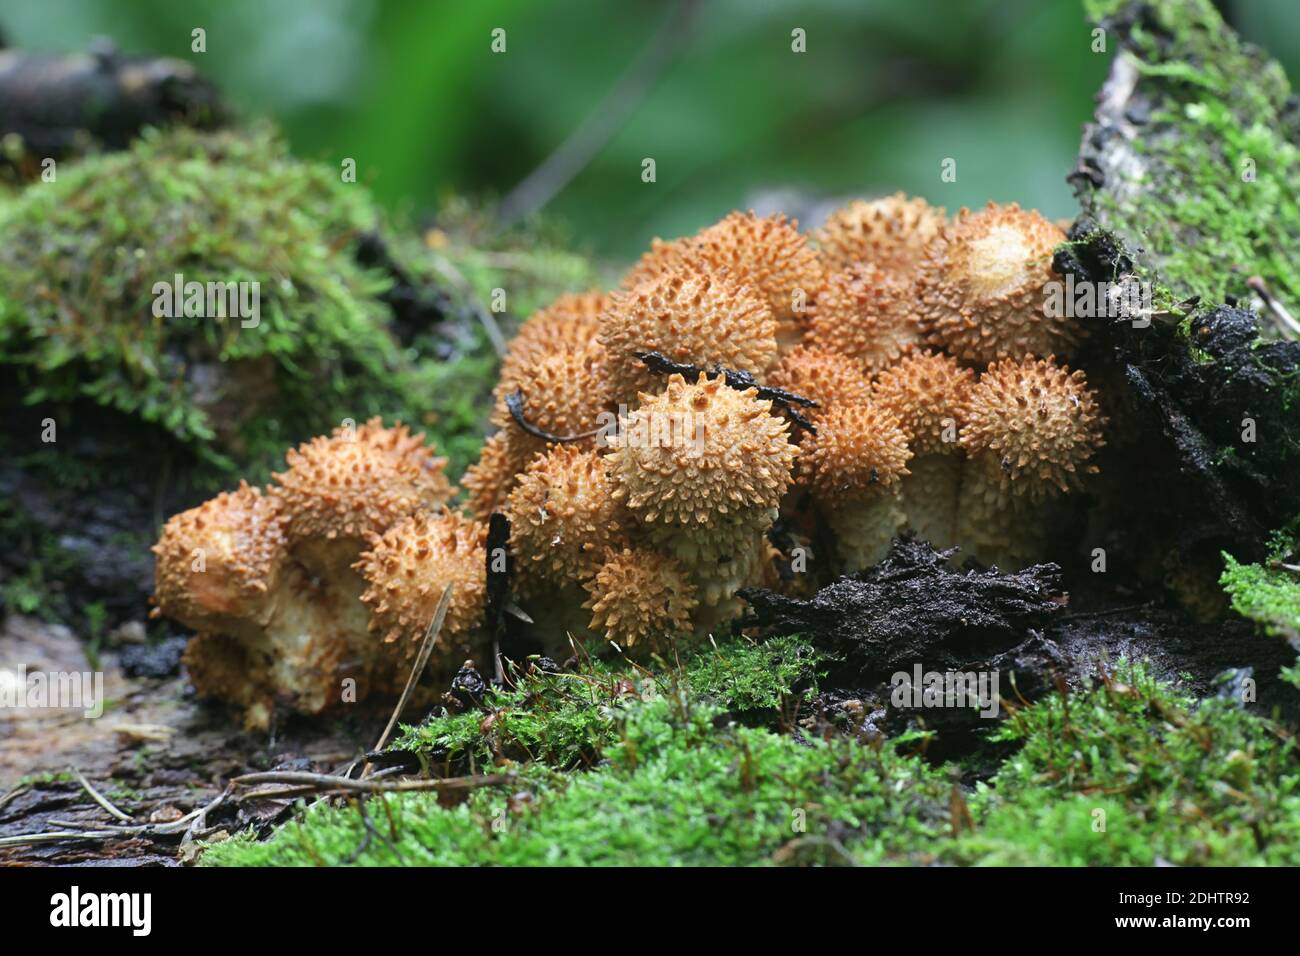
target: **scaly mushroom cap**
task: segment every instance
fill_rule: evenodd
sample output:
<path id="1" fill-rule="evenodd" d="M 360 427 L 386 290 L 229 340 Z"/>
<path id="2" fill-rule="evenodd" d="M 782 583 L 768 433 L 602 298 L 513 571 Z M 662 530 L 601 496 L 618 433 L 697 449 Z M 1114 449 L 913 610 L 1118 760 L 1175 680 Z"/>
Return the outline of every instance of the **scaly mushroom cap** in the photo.
<path id="1" fill-rule="evenodd" d="M 725 270 L 704 273 L 689 266 L 678 266 L 626 293 L 616 294 L 600 321 L 600 340 L 608 356 L 608 368 L 614 397 L 629 404 L 638 393 L 662 390 L 664 378 L 648 370 L 633 353 L 640 351 L 659 351 L 677 363 L 712 366 L 716 364 L 761 375 L 777 360 L 776 323 L 764 297 L 731 278 Z"/>
<path id="2" fill-rule="evenodd" d="M 796 311 L 796 294 L 801 292 L 804 299 L 811 300 L 823 278 L 820 261 L 795 222 L 782 215 L 759 217 L 752 212 L 735 212 L 699 233 L 688 251 L 689 256 L 711 270 L 728 269 L 735 279 L 750 286 L 766 298 L 774 316 L 779 321 L 793 319 L 799 323 L 806 317 Z"/>
<path id="3" fill-rule="evenodd" d="M 950 356 L 929 352 L 917 352 L 881 372 L 872 386 L 872 400 L 895 413 L 909 437 L 914 455 L 956 452 L 962 406 L 975 382 L 975 375 Z"/>
<path id="4" fill-rule="evenodd" d="M 624 648 L 631 648 L 651 642 L 656 637 L 689 633 L 692 627 L 690 614 L 697 604 L 695 590 L 682 570 L 673 559 L 646 548 L 625 548 L 620 552 L 611 550 L 595 574 L 585 585 L 590 596 L 584 606 L 592 611 L 591 627 Z"/>
<path id="5" fill-rule="evenodd" d="M 696 239 L 695 235 L 671 240 L 663 240 L 657 237 L 652 240 L 649 248 L 632 267 L 627 270 L 622 279 L 621 285 L 624 290 L 631 290 L 644 283 L 660 278 L 671 270 L 679 268 L 686 257 L 687 252 Z"/>
<path id="6" fill-rule="evenodd" d="M 868 400 L 871 390 L 869 382 L 860 363 L 840 353 L 814 347 L 798 346 L 783 356 L 776 369 L 768 375 L 767 384 L 816 401 L 820 407 L 807 410 L 815 418 L 833 405 L 862 403 Z"/>
<path id="7" fill-rule="evenodd" d="M 430 516 L 423 513 L 411 515 L 376 538 L 355 564 L 368 585 L 361 598 L 371 611 L 370 632 L 383 635 L 384 643 L 398 643 L 395 676 L 415 658 L 447 584 L 454 586 L 447 614 L 437 645 L 440 656 L 472 651 L 472 638 L 483 627 L 486 580 L 486 526 L 453 512 Z"/>
<path id="8" fill-rule="evenodd" d="M 642 522 L 700 528 L 708 528 L 776 508 L 790 481 L 790 470 L 798 450 L 788 439 L 788 423 L 771 414 L 771 402 L 758 399 L 755 388 L 742 391 L 726 388 L 721 377 L 709 378 L 702 373 L 695 384 L 688 384 L 681 375 L 670 376 L 666 391 L 659 396 L 640 395 L 641 407 L 621 420 L 619 433 L 611 439 L 607 457 L 617 486 L 614 492 Z"/>
<path id="9" fill-rule="evenodd" d="M 1018 205 L 999 206 L 992 203 L 977 213 L 963 209 L 930 248 L 920 274 L 922 313 L 932 342 L 963 361 L 981 366 L 999 359 L 1070 353 L 1084 332 L 1079 322 L 1064 316 L 1050 316 L 1045 312 L 1046 284 L 1060 279 L 1052 269 L 1053 250 L 1066 239 L 1064 232 L 1035 212 L 1022 210 Z"/>
<path id="10" fill-rule="evenodd" d="M 169 519 L 152 551 L 156 555 L 155 584 L 156 611 L 196 629 L 221 629 L 234 626 L 238 618 L 261 616 L 257 610 L 277 581 L 286 545 L 277 501 L 242 481 L 237 491 L 223 494 Z"/>
<path id="11" fill-rule="evenodd" d="M 924 341 L 912 283 L 868 265 L 855 265 L 827 276 L 817 294 L 808 332 L 808 345 L 843 354 L 860 361 L 868 373 L 874 373 L 894 363 Z"/>
<path id="12" fill-rule="evenodd" d="M 561 350 L 544 356 L 537 362 L 521 371 L 521 379 L 514 381 L 501 380 L 497 388 L 497 404 L 492 417 L 493 424 L 512 431 L 511 443 L 519 448 L 525 462 L 535 453 L 544 449 L 548 443 L 523 431 L 508 412 L 505 402 L 506 396 L 517 390 L 523 395 L 523 414 L 528 423 L 549 434 L 564 436 L 590 432 L 599 426 L 601 413 L 611 404 L 604 349 L 596 343 L 590 342 L 582 348 Z"/>
<path id="13" fill-rule="evenodd" d="M 1039 498 L 1072 491 L 1081 485 L 1083 475 L 1099 470 L 1089 461 L 1104 443 L 1102 431 L 1105 422 L 1084 374 L 1056 364 L 1053 355 L 1045 359 L 1005 360 L 991 365 L 970 392 L 963 411 L 962 446 L 972 458 L 980 456 L 1002 492 Z"/>
<path id="14" fill-rule="evenodd" d="M 832 406 L 818 421 L 816 434 L 807 436 L 803 442 L 800 463 L 800 480 L 811 488 L 814 497 L 823 505 L 856 502 L 890 491 L 908 472 L 906 465 L 911 456 L 907 435 L 896 415 L 882 405 L 866 404 Z"/>
<path id="15" fill-rule="evenodd" d="M 291 546 L 313 539 L 355 539 L 363 542 L 368 535 L 380 533 L 402 518 L 420 510 L 436 508 L 446 502 L 454 492 L 443 472 L 447 460 L 436 456 L 425 444 L 423 434 L 413 434 L 401 423 L 387 429 L 377 417 L 356 428 L 338 427 L 330 437 L 318 437 L 287 453 L 288 470 L 273 475 L 278 485 L 271 492 L 286 520 L 286 531 Z"/>
<path id="16" fill-rule="evenodd" d="M 478 461 L 469 466 L 460 482 L 467 492 L 467 505 L 479 520 L 486 521 L 493 512 L 502 509 L 522 467 L 524 454 L 517 436 L 522 434 L 512 427 L 496 432 L 485 440 Z"/>
<path id="17" fill-rule="evenodd" d="M 620 541 L 626 529 L 627 515 L 613 493 L 613 484 L 607 475 L 605 462 L 596 451 L 579 449 L 571 445 L 557 445 L 530 462 L 508 499 L 507 511 L 511 522 L 511 547 L 516 557 L 520 583 L 533 589 L 546 584 L 558 585 L 591 577 L 603 559 L 607 548 Z"/>
<path id="18" fill-rule="evenodd" d="M 870 200 L 855 200 L 830 215 L 822 228 L 814 234 L 827 271 L 838 271 L 854 264 L 868 263 L 888 272 L 909 272 L 918 266 L 929 244 L 939 234 L 945 223 L 945 210 L 933 207 L 919 197 L 910 199 L 900 192 L 891 196 Z"/>
<path id="19" fill-rule="evenodd" d="M 608 307 L 610 299 L 605 293 L 593 290 L 585 293 L 570 293 L 559 296 L 552 304 L 536 312 L 522 324 L 510 342 L 500 370 L 500 380 L 514 385 L 527 381 L 527 370 L 534 366 L 545 356 L 564 350 L 580 350 L 591 344 L 597 336 L 600 314 Z"/>
<path id="20" fill-rule="evenodd" d="M 801 324 L 806 317 L 796 309 L 796 294 L 801 292 L 804 299 L 810 302 L 822 280 L 822 268 L 818 257 L 794 222 L 781 215 L 758 217 L 752 211 L 748 213 L 735 212 L 695 235 L 667 242 L 655 239 L 650 249 L 624 277 L 623 286 L 628 290 L 684 264 L 704 272 L 727 271 L 735 281 L 749 286 L 765 300 L 778 323 L 793 321 Z"/>

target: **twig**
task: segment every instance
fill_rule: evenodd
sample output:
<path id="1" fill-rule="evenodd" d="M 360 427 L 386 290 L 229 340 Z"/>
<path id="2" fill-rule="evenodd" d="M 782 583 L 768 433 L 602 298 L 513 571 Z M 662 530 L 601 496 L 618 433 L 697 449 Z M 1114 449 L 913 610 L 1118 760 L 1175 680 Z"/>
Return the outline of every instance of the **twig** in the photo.
<path id="1" fill-rule="evenodd" d="M 512 225 L 544 206 L 583 170 L 627 119 L 671 60 L 676 47 L 687 36 L 700 0 L 680 0 L 678 5 L 601 102 L 561 145 L 502 200 L 498 208 L 498 217 L 503 226 Z"/>
<path id="2" fill-rule="evenodd" d="M 357 780 L 324 774 L 290 771 L 269 771 L 248 774 L 233 778 L 231 783 L 241 786 L 275 783 L 291 785 L 294 789 L 305 788 L 322 791 L 339 791 L 371 793 L 437 791 L 465 791 L 512 782 L 517 775 L 513 772 L 453 778 L 429 778 L 392 781 L 368 780 Z M 261 795 L 269 797 L 278 795 L 268 792 Z"/>
<path id="3" fill-rule="evenodd" d="M 597 436 L 604 430 L 602 426 L 587 432 L 563 436 L 547 432 L 527 420 L 523 408 L 524 397 L 521 390 L 516 389 L 505 397 L 505 403 L 512 418 L 523 431 L 532 436 L 551 443 L 573 443 Z"/>
<path id="4" fill-rule="evenodd" d="M 75 831 L 51 831 L 0 838 L 0 848 L 6 847 L 86 840 L 104 840 L 134 837 L 176 836 L 191 831 L 193 822 L 206 819 L 207 814 L 213 811 L 233 793 L 233 783 L 208 804 L 175 821 L 164 824 L 144 824 L 124 826 L 112 826 L 104 829 Z"/>
<path id="5" fill-rule="evenodd" d="M 19 796 L 27 792 L 31 789 L 29 785 L 22 785 L 14 788 L 0 797 L 0 809 L 2 809 Z"/>
<path id="6" fill-rule="evenodd" d="M 121 821 L 128 824 L 132 821 L 129 816 L 115 806 L 91 784 L 83 774 L 76 767 L 69 767 L 70 772 L 87 792 L 96 803 L 112 816 Z"/>
<path id="7" fill-rule="evenodd" d="M 1090 619 L 1126 613 L 1150 607 L 1154 604 L 1153 600 L 1139 603 L 1092 611 L 1077 612 L 1061 615 L 1058 621 Z"/>
<path id="8" fill-rule="evenodd" d="M 1300 338 L 1300 321 L 1293 317 L 1282 302 L 1272 292 L 1261 276 L 1252 276 L 1247 281 L 1247 286 L 1259 295 L 1280 326 L 1283 335 L 1290 339 Z"/>
<path id="9" fill-rule="evenodd" d="M 815 400 L 779 388 L 760 384 L 750 372 L 727 368 L 717 363 L 710 369 L 695 364 L 675 362 L 659 351 L 633 351 L 633 356 L 638 359 L 651 371 L 661 375 L 678 374 L 690 380 L 698 379 L 699 375 L 721 376 L 725 385 L 730 389 L 742 391 L 754 389 L 760 398 L 771 401 L 795 423 L 811 433 L 816 434 L 816 427 L 794 407 L 815 408 L 820 407 Z"/>
<path id="10" fill-rule="evenodd" d="M 123 830 L 116 830 L 65 832 L 45 832 L 0 838 L 0 848 L 62 842 L 68 842 L 82 840 L 97 840 L 118 838 L 127 835 Z"/>
<path id="11" fill-rule="evenodd" d="M 434 267 L 448 281 L 452 284 L 463 297 L 468 307 L 480 322 L 499 357 L 505 357 L 507 350 L 506 341 L 494 316 L 481 305 L 472 286 L 462 273 L 444 257 L 435 255 L 431 260 Z"/>
<path id="12" fill-rule="evenodd" d="M 418 654 L 399 699 L 380 738 L 372 750 L 377 751 L 382 750 L 405 707 L 414 687 L 425 668 L 434 645 L 444 624 L 453 590 L 453 583 L 448 583 L 443 592 Z M 363 779 L 369 769 L 368 763 L 362 774 Z"/>

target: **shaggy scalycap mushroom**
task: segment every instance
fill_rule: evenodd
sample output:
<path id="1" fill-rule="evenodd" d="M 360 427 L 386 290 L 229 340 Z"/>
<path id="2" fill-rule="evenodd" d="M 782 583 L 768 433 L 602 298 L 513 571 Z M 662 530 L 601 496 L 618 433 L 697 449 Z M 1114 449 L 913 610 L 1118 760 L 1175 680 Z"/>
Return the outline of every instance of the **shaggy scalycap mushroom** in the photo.
<path id="1" fill-rule="evenodd" d="M 507 347 L 507 352 L 502 361 L 499 378 L 504 382 L 516 383 L 527 380 L 526 372 L 546 356 L 561 351 L 579 350 L 591 344 L 598 334 L 599 316 L 608 307 L 610 300 L 607 294 L 596 290 L 583 293 L 570 293 L 559 296 L 551 305 L 536 312 L 521 325 Z"/>
<path id="2" fill-rule="evenodd" d="M 370 549 L 362 554 L 356 565 L 368 585 L 360 600 L 371 610 L 370 631 L 395 648 L 392 676 L 398 690 L 420 647 L 446 585 L 453 585 L 448 611 L 435 651 L 441 658 L 459 660 L 474 652 L 474 636 L 483 629 L 486 580 L 486 527 L 452 512 L 431 516 L 421 513 L 410 516 L 375 539 Z"/>
<path id="3" fill-rule="evenodd" d="M 907 463 L 911 456 L 907 435 L 895 414 L 879 404 L 833 405 L 819 421 L 816 434 L 805 438 L 800 459 L 800 479 L 821 502 L 833 505 L 869 498 L 893 488 L 907 473 Z"/>
<path id="4" fill-rule="evenodd" d="M 859 404 L 867 401 L 871 392 L 870 383 L 860 363 L 840 353 L 814 347 L 798 346 L 784 355 L 776 368 L 768 375 L 767 384 L 813 400 L 818 403 L 818 407 L 808 409 L 805 414 L 815 419 L 832 406 L 846 404 Z"/>
<path id="5" fill-rule="evenodd" d="M 725 386 L 721 378 L 702 375 L 691 385 L 680 375 L 671 376 L 664 394 L 640 396 L 641 406 L 624 419 L 618 434 L 611 438 L 608 460 L 616 482 L 615 494 L 645 523 L 702 528 L 714 527 L 740 515 L 765 513 L 776 508 L 790 481 L 790 469 L 798 450 L 788 439 L 789 424 L 771 414 L 771 402 L 758 399 L 756 390 L 738 391 Z"/>
<path id="6" fill-rule="evenodd" d="M 287 453 L 288 470 L 273 475 L 277 483 L 272 492 L 286 521 L 286 533 L 291 547 L 339 541 L 337 550 L 350 563 L 369 535 L 381 533 L 397 521 L 417 511 L 438 508 L 455 492 L 443 472 L 446 462 L 425 445 L 423 434 L 412 434 L 401 424 L 386 429 L 377 417 L 357 428 L 337 427 L 330 437 L 318 437 Z"/>
<path id="7" fill-rule="evenodd" d="M 1035 212 L 1022 210 L 1017 204 L 1002 206 L 991 204 L 976 213 L 964 209 L 931 246 L 920 274 L 922 310 L 930 340 L 964 362 L 980 366 L 1004 358 L 1070 353 L 1083 334 L 1082 326 L 1072 318 L 1049 315 L 1045 309 L 1048 283 L 1061 280 L 1052 269 L 1053 250 L 1066 239 L 1060 229 Z"/>
<path id="8" fill-rule="evenodd" d="M 894 413 L 878 405 L 866 404 L 833 406 L 817 421 L 817 431 L 803 440 L 799 480 L 809 488 L 821 516 L 834 530 L 837 551 L 847 571 L 855 571 L 875 563 L 888 551 L 891 541 L 906 520 L 899 495 L 900 482 L 908 473 L 907 464 L 911 456 L 906 435 Z"/>
<path id="9" fill-rule="evenodd" d="M 650 250 L 624 277 L 624 288 L 631 288 L 683 264 L 705 272 L 727 271 L 734 280 L 749 286 L 765 299 L 778 325 L 778 333 L 789 336 L 806 325 L 807 316 L 800 306 L 811 301 L 822 281 L 822 266 L 816 254 L 795 222 L 782 215 L 759 217 L 752 213 L 735 212 L 693 236 L 669 242 L 655 241 Z"/>
<path id="10" fill-rule="evenodd" d="M 817 294 L 807 336 L 808 343 L 818 348 L 846 355 L 859 361 L 868 373 L 874 373 L 896 362 L 924 341 L 913 288 L 910 282 L 868 265 L 853 265 L 839 272 L 829 274 Z"/>
<path id="11" fill-rule="evenodd" d="M 582 348 L 561 350 L 542 356 L 537 362 L 520 370 L 518 379 L 500 381 L 496 390 L 497 402 L 492 418 L 493 424 L 516 433 L 510 442 L 523 457 L 519 464 L 525 463 L 537 452 L 545 449 L 547 442 L 523 431 L 508 412 L 505 402 L 507 396 L 517 390 L 522 396 L 522 411 L 527 422 L 546 433 L 561 436 L 590 433 L 600 425 L 600 414 L 611 405 L 611 397 L 604 350 L 598 343 L 590 342 Z"/>
<path id="12" fill-rule="evenodd" d="M 1070 371 L 1051 356 L 1045 359 L 1005 360 L 991 365 L 970 391 L 962 415 L 961 444 L 970 456 L 989 463 L 985 471 L 1003 492 L 1040 499 L 1080 488 L 1083 476 L 1098 470 L 1091 460 L 1104 443 L 1103 430 L 1105 420 L 1082 371 Z"/>
<path id="13" fill-rule="evenodd" d="M 951 356 L 926 351 L 914 353 L 879 374 L 872 386 L 872 399 L 897 416 L 915 455 L 952 453 L 958 450 L 958 430 L 962 409 L 976 378 L 972 371 L 963 367 Z"/>
<path id="14" fill-rule="evenodd" d="M 909 464 L 910 474 L 904 477 L 900 491 L 909 527 L 938 549 L 956 545 L 956 525 L 963 460 L 959 439 L 964 405 L 975 382 L 974 372 L 959 365 L 951 356 L 919 351 L 880 373 L 873 385 L 873 400 L 897 415 L 914 456 Z"/>
<path id="15" fill-rule="evenodd" d="M 606 551 L 626 535 L 628 518 L 616 496 L 602 457 L 594 450 L 583 450 L 570 445 L 558 445 L 531 461 L 510 494 L 506 510 L 511 522 L 511 542 L 520 584 L 532 591 L 589 578 L 603 561 Z"/>
<path id="16" fill-rule="evenodd" d="M 276 500 L 241 481 L 238 491 L 225 493 L 169 519 L 152 549 L 155 556 L 155 616 L 165 615 L 198 630 L 246 631 L 264 621 L 271 608 L 268 597 L 276 585 L 286 556 L 286 541 L 283 531 L 283 518 Z"/>
<path id="17" fill-rule="evenodd" d="M 679 265 L 623 294 L 616 294 L 601 319 L 599 338 L 608 356 L 608 372 L 615 398 L 630 404 L 640 392 L 657 392 L 665 386 L 663 377 L 647 369 L 634 353 L 654 350 L 681 364 L 715 365 L 762 375 L 777 359 L 776 324 L 766 300 L 753 289 L 732 279 L 726 271 L 706 272 L 689 265 Z"/>
<path id="18" fill-rule="evenodd" d="M 592 611 L 591 628 L 625 649 L 639 649 L 654 645 L 656 639 L 691 633 L 691 614 L 697 604 L 694 587 L 686 575 L 673 559 L 646 548 L 625 548 L 620 551 L 610 551 L 594 575 L 586 584 L 589 597 L 584 606 Z"/>
<path id="19" fill-rule="evenodd" d="M 831 214 L 815 235 L 819 251 L 828 272 L 838 271 L 855 264 L 870 264 L 886 272 L 897 273 L 909 272 L 918 266 L 928 245 L 939 234 L 945 223 L 944 209 L 930 206 L 923 198 L 907 198 L 902 192 L 872 200 L 855 200 Z"/>
<path id="20" fill-rule="evenodd" d="M 493 512 L 501 509 L 516 482 L 525 454 L 514 429 L 503 429 L 488 437 L 485 441 L 478 460 L 468 467 L 460 483 L 466 489 L 468 507 L 477 518 L 485 522 Z"/>

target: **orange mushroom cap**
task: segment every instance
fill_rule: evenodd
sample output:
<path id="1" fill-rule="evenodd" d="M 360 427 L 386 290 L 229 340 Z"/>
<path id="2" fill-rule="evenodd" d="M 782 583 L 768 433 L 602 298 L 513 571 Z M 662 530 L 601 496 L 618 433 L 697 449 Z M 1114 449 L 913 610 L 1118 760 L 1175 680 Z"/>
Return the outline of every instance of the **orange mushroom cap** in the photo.
<path id="1" fill-rule="evenodd" d="M 608 548 L 621 540 L 626 531 L 627 516 L 613 493 L 613 485 L 607 475 L 605 462 L 597 452 L 568 445 L 556 445 L 530 462 L 508 499 L 507 509 L 511 522 L 511 547 L 517 559 L 520 582 L 536 586 L 584 580 L 595 572 Z"/>
<path id="2" fill-rule="evenodd" d="M 807 337 L 808 343 L 822 349 L 841 353 L 859 361 L 868 373 L 874 373 L 894 363 L 924 341 L 912 283 L 868 265 L 853 265 L 839 272 L 829 274 L 817 294 Z"/>
<path id="3" fill-rule="evenodd" d="M 710 366 L 715 364 L 762 375 L 777 359 L 776 324 L 766 300 L 749 287 L 738 282 L 724 269 L 715 272 L 701 271 L 690 264 L 671 266 L 664 273 L 614 297 L 600 321 L 600 339 L 609 357 L 608 366 L 614 397 L 629 403 L 638 393 L 659 391 L 665 379 L 648 370 L 634 353 L 657 350 L 677 363 Z"/>
<path id="4" fill-rule="evenodd" d="M 671 376 L 663 395 L 640 395 L 641 407 L 622 420 L 619 433 L 611 439 L 607 457 L 616 483 L 615 493 L 642 522 L 707 528 L 776 508 L 791 479 L 791 467 L 798 450 L 788 439 L 788 422 L 771 415 L 771 402 L 759 399 L 755 389 L 740 391 L 726 387 L 720 377 L 710 378 L 703 374 L 691 385 L 680 375 Z"/>
<path id="5" fill-rule="evenodd" d="M 1004 360 L 990 365 L 970 392 L 964 406 L 961 444 L 971 457 L 980 456 L 1002 492 L 1040 498 L 1076 490 L 1082 483 L 1082 476 L 1099 470 L 1090 460 L 1104 444 L 1103 429 L 1106 420 L 1099 409 L 1094 392 L 1088 388 L 1085 374 L 1057 364 L 1053 356 L 1044 359 Z"/>
<path id="6" fill-rule="evenodd" d="M 894 195 L 870 200 L 855 200 L 830 215 L 814 236 L 827 271 L 838 271 L 855 264 L 869 264 L 888 272 L 905 272 L 916 268 L 924 257 L 925 250 L 945 225 L 945 210 L 930 206 L 924 199 L 908 197 L 900 192 Z"/>
<path id="7" fill-rule="evenodd" d="M 991 203 L 978 213 L 963 209 L 930 248 L 920 274 L 921 309 L 931 341 L 963 361 L 981 366 L 999 359 L 1069 353 L 1082 337 L 1083 327 L 1073 318 L 1049 315 L 1045 308 L 1049 282 L 1060 281 L 1051 264 L 1055 248 L 1066 239 L 1064 232 L 1036 212 L 1022 210 L 1017 204 L 1002 206 Z"/>
<path id="8" fill-rule="evenodd" d="M 697 605 L 694 587 L 675 560 L 648 548 L 625 548 L 620 551 L 610 551 L 586 586 L 590 597 L 583 606 L 593 611 L 591 626 L 624 648 L 644 646 L 658 637 L 691 632 L 691 612 Z"/>

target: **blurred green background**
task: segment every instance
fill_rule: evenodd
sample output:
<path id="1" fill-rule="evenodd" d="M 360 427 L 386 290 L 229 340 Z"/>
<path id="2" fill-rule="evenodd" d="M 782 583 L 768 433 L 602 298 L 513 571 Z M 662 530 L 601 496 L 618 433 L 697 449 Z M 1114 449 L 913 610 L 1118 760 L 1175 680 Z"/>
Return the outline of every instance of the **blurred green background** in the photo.
<path id="1" fill-rule="evenodd" d="M 570 224 L 577 242 L 607 258 L 630 259 L 655 235 L 677 236 L 744 205 L 816 211 L 816 200 L 902 189 L 949 208 L 1015 199 L 1054 218 L 1072 217 L 1075 208 L 1064 180 L 1110 56 L 1095 55 L 1078 0 L 699 0 L 687 27 L 662 28 L 680 4 L 663 0 L 201 0 L 0 0 L 0 29 L 11 46 L 44 50 L 84 50 L 94 36 L 110 36 L 123 51 L 165 54 L 193 60 L 245 115 L 270 115 L 285 129 L 297 153 L 331 161 L 355 157 L 360 175 L 392 210 L 420 218 L 451 194 L 504 197 L 592 115 L 611 121 L 614 131 L 545 207 L 548 215 Z M 1230 0 L 1220 6 L 1245 35 L 1270 48 L 1295 77 L 1300 55 L 1300 1 Z M 669 56 L 623 113 L 605 99 L 648 46 Z M 957 182 L 941 182 L 939 165 L 949 156 L 957 161 Z M 192 28 L 207 30 L 207 53 L 190 53 Z M 656 160 L 657 183 L 641 182 L 642 159 Z M 807 53 L 791 52 L 794 28 L 806 31 Z M 491 51 L 491 31 L 506 30 L 506 52 Z"/>

